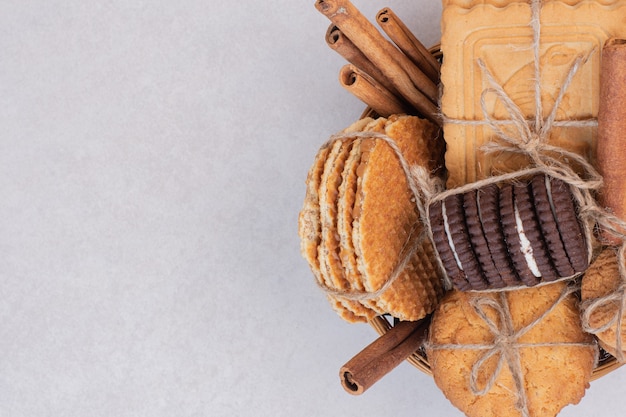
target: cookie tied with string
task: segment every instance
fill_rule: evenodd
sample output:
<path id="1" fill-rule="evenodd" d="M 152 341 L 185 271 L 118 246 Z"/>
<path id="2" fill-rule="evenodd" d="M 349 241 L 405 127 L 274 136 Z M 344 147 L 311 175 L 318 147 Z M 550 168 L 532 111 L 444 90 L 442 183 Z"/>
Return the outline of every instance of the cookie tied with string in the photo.
<path id="1" fill-rule="evenodd" d="M 325 290 L 334 309 L 348 322 L 366 321 L 380 314 L 389 314 L 402 320 L 418 320 L 432 311 L 444 292 L 442 276 L 431 241 L 427 237 L 413 191 L 409 187 L 407 166 L 420 165 L 432 173 L 441 172 L 444 146 L 437 127 L 427 121 L 414 116 L 394 115 L 388 118 L 362 119 L 331 139 L 318 154 L 307 179 L 307 192 L 299 220 L 299 230 L 302 252 L 317 279 L 318 284 Z"/>
<path id="2" fill-rule="evenodd" d="M 618 259 L 624 261 L 615 248 L 608 247 L 603 250 L 592 263 L 583 277 L 581 285 L 581 292 L 584 328 L 589 332 L 595 334 L 603 348 L 623 363 L 626 355 L 626 327 L 625 292 L 626 286 L 621 271 L 626 265 L 620 266 Z"/>
<path id="3" fill-rule="evenodd" d="M 570 187 L 561 180 L 542 174 L 527 178 L 521 177 L 511 181 L 487 181 L 486 185 L 471 187 L 468 191 L 444 194 L 429 205 L 429 217 L 434 243 L 447 274 L 453 285 L 461 291 L 472 290 L 478 291 L 526 287 L 573 277 L 584 272 L 588 265 L 588 249 L 586 237 Z"/>
<path id="4" fill-rule="evenodd" d="M 576 296 L 573 289 L 562 281 L 555 284 L 507 292 L 475 293 L 452 291 L 446 295 L 434 313 L 426 350 L 436 384 L 453 404 L 469 417 L 554 417 L 565 405 L 578 403 L 585 394 L 597 359 L 597 348 L 591 336 L 582 330 Z"/>

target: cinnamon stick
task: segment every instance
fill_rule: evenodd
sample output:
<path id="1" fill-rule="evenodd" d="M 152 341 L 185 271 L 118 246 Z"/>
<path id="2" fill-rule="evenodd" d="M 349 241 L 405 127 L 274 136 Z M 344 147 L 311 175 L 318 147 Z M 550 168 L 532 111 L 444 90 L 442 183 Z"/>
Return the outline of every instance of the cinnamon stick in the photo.
<path id="1" fill-rule="evenodd" d="M 347 64 L 340 71 L 339 78 L 341 86 L 354 95 L 370 107 L 379 115 L 383 117 L 387 117 L 393 114 L 409 113 L 408 108 L 388 90 L 353 64 Z"/>
<path id="2" fill-rule="evenodd" d="M 379 11 L 376 17 L 378 24 L 397 47 L 425 74 L 436 84 L 439 84 L 440 70 L 440 64 L 429 51 L 408 28 L 404 23 L 391 9 L 387 7 Z"/>
<path id="3" fill-rule="evenodd" d="M 400 322 L 369 345 L 344 365 L 340 371 L 341 384 L 348 393 L 358 395 L 363 393 L 407 358 L 419 348 L 425 340 L 427 331 L 430 321 L 430 317 L 416 322 Z"/>
<path id="4" fill-rule="evenodd" d="M 335 51 L 345 59 L 363 72 L 367 74 L 381 85 L 387 90 L 397 96 L 399 96 L 398 92 L 384 75 L 354 44 L 354 43 L 347 38 L 336 25 L 331 24 L 326 33 L 325 39 L 329 47 Z"/>
<path id="5" fill-rule="evenodd" d="M 603 48 L 600 70 L 600 95 L 598 116 L 597 162 L 599 171 L 603 176 L 604 184 L 599 197 L 599 202 L 622 220 L 626 220 L 626 77 L 626 39 L 611 38 L 607 40 Z M 605 237 L 611 243 L 618 244 L 617 239 L 612 238 L 605 233 Z"/>
<path id="6" fill-rule="evenodd" d="M 360 12 L 349 0 L 317 0 L 315 4 L 316 8 L 341 30 L 388 79 L 401 95 L 414 107 L 425 114 L 430 111 L 429 104 L 438 104 L 438 87 L 423 73 L 400 51 L 377 30 Z"/>

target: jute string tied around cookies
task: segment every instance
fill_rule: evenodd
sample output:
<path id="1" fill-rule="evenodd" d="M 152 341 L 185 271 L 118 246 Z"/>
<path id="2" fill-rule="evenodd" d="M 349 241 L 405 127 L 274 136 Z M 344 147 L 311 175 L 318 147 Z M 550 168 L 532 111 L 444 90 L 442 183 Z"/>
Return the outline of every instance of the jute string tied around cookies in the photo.
<path id="1" fill-rule="evenodd" d="M 598 359 L 598 353 L 595 343 L 556 342 L 536 343 L 523 343 L 518 340 L 530 331 L 553 311 L 564 299 L 577 290 L 576 286 L 566 285 L 556 301 L 545 311 L 528 324 L 517 330 L 514 327 L 506 293 L 502 292 L 496 294 L 492 297 L 487 295 L 477 295 L 471 298 L 470 304 L 478 316 L 485 322 L 493 336 L 493 342 L 482 344 L 435 344 L 427 343 L 426 348 L 432 350 L 467 350 L 484 351 L 483 355 L 476 361 L 471 370 L 470 379 L 470 388 L 473 394 L 478 396 L 486 394 L 494 385 L 503 367 L 508 366 L 514 382 L 517 398 L 517 407 L 523 417 L 530 417 L 527 394 L 524 388 L 524 373 L 521 365 L 520 354 L 520 349 L 542 347 L 589 347 L 595 350 L 595 363 Z M 497 364 L 492 374 L 487 376 L 485 385 L 481 388 L 478 383 L 483 367 L 489 359 L 497 356 Z M 496 321 L 490 317 L 489 309 L 495 313 Z"/>
<path id="2" fill-rule="evenodd" d="M 341 133 L 331 136 L 322 148 L 329 147 L 337 141 L 347 142 L 362 139 L 382 140 L 389 146 L 396 156 L 401 168 L 404 173 L 421 220 L 414 224 L 399 254 L 399 260 L 387 278 L 381 288 L 375 291 L 363 291 L 355 289 L 339 289 L 328 286 L 317 280 L 317 284 L 325 293 L 355 301 L 370 300 L 380 297 L 399 277 L 413 256 L 422 246 L 425 240 L 429 238 L 429 228 L 424 227 L 427 216 L 424 200 L 430 196 L 429 192 L 436 193 L 444 189 L 443 181 L 422 167 L 420 173 L 421 177 L 419 183 L 412 173 L 413 169 L 403 155 L 401 150 L 392 138 L 384 134 L 376 132 L 357 132 Z M 368 280 L 366 271 L 362 271 L 364 281 Z"/>
<path id="3" fill-rule="evenodd" d="M 557 120 L 557 112 L 573 79 L 595 50 L 577 56 L 565 74 L 557 96 L 547 117 L 543 118 L 543 104 L 541 98 L 541 69 L 540 62 L 541 28 L 540 15 L 542 4 L 541 0 L 530 0 L 531 18 L 529 25 L 532 31 L 532 41 L 530 47 L 533 53 L 535 114 L 532 120 L 526 119 L 522 111 L 491 73 L 484 61 L 480 59 L 476 62 L 489 86 L 481 92 L 481 108 L 483 115 L 483 120 L 454 119 L 443 116 L 445 122 L 451 124 L 474 126 L 486 126 L 493 130 L 497 139 L 484 145 L 480 150 L 487 154 L 502 153 L 522 154 L 530 160 L 530 168 L 491 177 L 460 187 L 446 191 L 435 198 L 442 199 L 452 194 L 462 193 L 488 184 L 514 180 L 537 173 L 542 173 L 561 180 L 569 184 L 573 195 L 578 204 L 579 215 L 589 242 L 596 226 L 615 229 L 615 218 L 600 207 L 594 197 L 594 193 L 602 186 L 602 177 L 586 158 L 574 152 L 548 143 L 552 129 L 556 127 L 584 127 L 597 126 L 597 119 Z M 500 120 L 491 115 L 487 107 L 487 96 L 492 95 L 503 104 L 509 119 Z M 588 259 L 592 257 L 591 245 L 588 245 Z M 581 169 L 580 175 L 571 167 L 575 165 Z M 418 168 L 415 173 L 421 179 L 422 174 Z"/>
<path id="4" fill-rule="evenodd" d="M 450 194 L 459 193 L 488 184 L 522 177 L 538 171 L 570 184 L 572 193 L 578 204 L 579 216 L 583 222 L 588 243 L 595 227 L 599 228 L 618 240 L 619 252 L 618 258 L 621 283 L 616 290 L 603 297 L 589 301 L 583 305 L 583 326 L 587 332 L 598 333 L 616 324 L 616 340 L 617 360 L 624 363 L 625 359 L 622 351 L 621 326 L 626 306 L 626 222 L 606 210 L 598 204 L 593 193 L 602 187 L 602 177 L 584 157 L 568 150 L 547 143 L 552 128 L 557 126 L 574 127 L 597 126 L 597 119 L 556 121 L 557 111 L 573 78 L 595 50 L 577 57 L 568 70 L 548 117 L 543 118 L 541 95 L 541 70 L 539 61 L 541 26 L 540 22 L 541 0 L 531 0 L 531 14 L 532 42 L 534 74 L 535 116 L 534 120 L 527 120 L 519 108 L 496 80 L 483 61 L 479 59 L 478 64 L 490 87 L 484 90 L 481 95 L 481 104 L 484 120 L 466 120 L 442 117 L 446 123 L 465 125 L 486 125 L 494 131 L 500 142 L 487 143 L 482 149 L 485 153 L 505 152 L 523 154 L 530 159 L 532 168 L 490 178 L 439 194 L 436 198 L 444 198 Z M 614 317 L 602 326 L 595 328 L 588 323 L 594 310 L 610 303 L 617 303 L 619 307 Z M 497 120 L 489 114 L 486 103 L 486 96 L 493 93 L 503 104 L 510 117 L 508 120 Z M 568 163 L 562 161 L 574 162 L 582 169 L 582 175 L 577 174 Z M 592 247 L 588 244 L 588 258 L 592 258 Z M 414 173 L 419 178 L 424 174 L 415 169 Z"/>
<path id="5" fill-rule="evenodd" d="M 622 245 L 618 250 L 617 259 L 620 279 L 620 283 L 616 289 L 605 296 L 588 300 L 582 303 L 581 308 L 583 312 L 582 318 L 583 328 L 586 331 L 594 334 L 603 332 L 615 326 L 615 357 L 619 363 L 623 363 L 626 361 L 622 339 L 622 324 L 624 320 L 624 314 L 626 307 L 626 245 Z M 590 324 L 593 314 L 600 308 L 611 305 L 616 303 L 618 307 L 613 315 L 605 324 L 595 327 Z"/>

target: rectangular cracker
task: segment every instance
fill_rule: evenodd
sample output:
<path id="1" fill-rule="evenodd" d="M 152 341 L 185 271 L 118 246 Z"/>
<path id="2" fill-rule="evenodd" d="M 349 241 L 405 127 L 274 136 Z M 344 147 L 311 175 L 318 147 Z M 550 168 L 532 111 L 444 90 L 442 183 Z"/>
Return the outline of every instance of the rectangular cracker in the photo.
<path id="1" fill-rule="evenodd" d="M 526 118 L 533 119 L 535 114 L 534 87 L 534 74 L 530 4 L 525 1 L 489 0 L 443 0 L 441 49 L 444 55 L 441 78 L 443 89 L 440 109 L 447 118 L 462 120 L 484 120 L 481 99 L 482 92 L 490 86 L 477 63 L 481 58 L 496 80 L 519 107 Z M 626 37 L 626 0 L 569 1 L 544 1 L 540 17 L 541 27 L 540 50 L 542 105 L 544 117 L 551 111 L 555 99 L 571 65 L 578 55 L 591 55 L 573 78 L 557 114 L 557 121 L 594 118 L 598 113 L 600 52 L 605 41 L 611 36 Z M 491 127 L 460 125 L 448 122 L 443 125 L 447 144 L 446 165 L 449 172 L 448 187 L 452 188 L 502 172 L 510 172 L 527 165 L 528 161 L 515 157 L 503 158 L 486 155 L 478 148 L 496 138 Z M 549 142 L 580 154 L 595 164 L 596 127 L 553 127 Z M 485 98 L 486 110 L 497 119 L 510 119 L 502 104 L 497 101 L 494 94 L 487 94 Z"/>

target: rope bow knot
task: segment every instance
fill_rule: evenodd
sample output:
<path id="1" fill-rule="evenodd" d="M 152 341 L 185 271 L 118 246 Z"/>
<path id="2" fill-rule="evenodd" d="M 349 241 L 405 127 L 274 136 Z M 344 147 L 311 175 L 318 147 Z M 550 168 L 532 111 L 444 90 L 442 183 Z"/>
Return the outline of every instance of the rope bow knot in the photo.
<path id="1" fill-rule="evenodd" d="M 469 378 L 471 392 L 477 396 L 485 395 L 494 387 L 503 368 L 507 366 L 510 371 L 514 384 L 517 398 L 516 405 L 524 417 L 529 417 L 528 399 L 525 387 L 524 374 L 520 356 L 520 349 L 526 348 L 549 347 L 585 347 L 594 349 L 597 362 L 597 352 L 595 342 L 520 342 L 521 338 L 529 332 L 550 314 L 568 297 L 578 289 L 572 285 L 566 285 L 552 305 L 526 325 L 515 329 L 506 293 L 500 292 L 491 296 L 485 294 L 473 296 L 469 302 L 474 311 L 478 315 L 488 328 L 493 338 L 492 343 L 472 344 L 461 344 L 457 343 L 441 344 L 427 343 L 427 349 L 436 350 L 469 350 L 484 351 L 472 366 Z M 497 356 L 497 362 L 491 373 L 487 373 L 491 368 L 487 368 L 488 361 Z M 485 381 L 484 386 L 480 386 L 480 380 Z"/>

